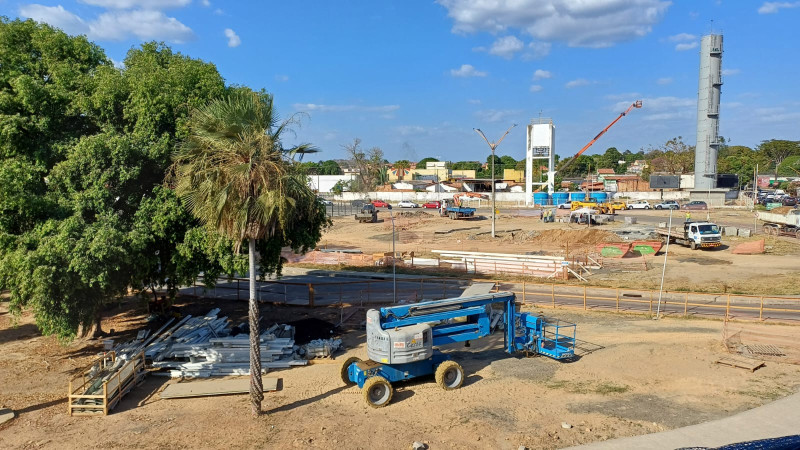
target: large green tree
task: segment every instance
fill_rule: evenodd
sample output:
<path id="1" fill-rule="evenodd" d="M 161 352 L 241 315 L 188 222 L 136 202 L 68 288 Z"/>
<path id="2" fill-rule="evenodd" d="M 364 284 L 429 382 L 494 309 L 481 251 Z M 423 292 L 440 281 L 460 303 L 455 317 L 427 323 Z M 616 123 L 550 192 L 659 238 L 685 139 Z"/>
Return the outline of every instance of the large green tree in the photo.
<path id="1" fill-rule="evenodd" d="M 439 162 L 439 160 L 435 158 L 431 157 L 427 157 L 422 159 L 417 163 L 417 169 L 427 169 L 427 163 L 430 162 Z"/>
<path id="2" fill-rule="evenodd" d="M 189 214 L 181 214 L 173 194 L 161 188 L 174 146 L 187 133 L 188 110 L 226 92 L 223 80 L 213 65 L 175 53 L 162 44 L 148 43 L 128 51 L 124 69 L 116 69 L 99 48 L 82 37 L 72 37 L 48 26 L 28 21 L 0 19 L 0 289 L 11 292 L 11 305 L 15 313 L 30 307 L 42 332 L 68 339 L 98 323 L 104 305 L 132 288 L 142 290 L 165 285 L 173 296 L 178 285 L 204 272 L 210 276 L 223 272 L 230 273 L 244 260 L 233 255 L 231 241 L 198 233 L 201 225 Z"/>
<path id="3" fill-rule="evenodd" d="M 764 155 L 774 166 L 775 180 L 777 180 L 779 167 L 786 158 L 791 156 L 800 155 L 800 141 L 777 140 L 774 139 L 770 140 L 764 141 L 758 146 L 758 151 Z"/>
<path id="4" fill-rule="evenodd" d="M 272 95 L 237 89 L 222 99 L 212 101 L 192 112 L 188 138 L 174 157 L 175 189 L 193 215 L 213 231 L 233 240 L 238 248 L 245 240 L 248 244 L 250 288 L 249 311 L 251 394 L 252 414 L 260 414 L 263 395 L 259 333 L 259 314 L 256 296 L 256 256 L 257 246 L 262 259 L 261 269 L 265 271 L 279 271 L 281 265 L 280 250 L 287 245 L 298 251 L 306 251 L 313 248 L 321 237 L 321 231 L 327 222 L 324 208 L 307 185 L 304 174 L 286 157 L 310 146 L 283 149 L 280 138 L 291 121 L 280 122 L 274 109 Z"/>

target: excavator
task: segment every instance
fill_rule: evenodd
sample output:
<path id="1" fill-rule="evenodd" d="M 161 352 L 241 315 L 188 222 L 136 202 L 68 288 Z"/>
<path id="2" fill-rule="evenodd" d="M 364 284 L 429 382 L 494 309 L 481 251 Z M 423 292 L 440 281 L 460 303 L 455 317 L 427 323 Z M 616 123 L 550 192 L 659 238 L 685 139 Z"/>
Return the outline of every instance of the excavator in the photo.
<path id="1" fill-rule="evenodd" d="M 440 207 L 440 216 L 447 216 L 452 220 L 468 218 L 474 217 L 476 209 L 474 208 L 462 206 L 462 202 L 461 197 L 476 198 L 487 199 L 486 195 L 473 192 L 461 192 L 454 195 L 451 206 L 447 200 L 443 200 Z"/>

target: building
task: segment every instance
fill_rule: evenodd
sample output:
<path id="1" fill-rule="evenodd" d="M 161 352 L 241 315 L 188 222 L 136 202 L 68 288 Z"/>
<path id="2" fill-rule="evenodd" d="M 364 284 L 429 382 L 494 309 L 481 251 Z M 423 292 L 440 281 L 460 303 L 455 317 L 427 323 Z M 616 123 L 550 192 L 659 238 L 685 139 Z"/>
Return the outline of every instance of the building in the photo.
<path id="1" fill-rule="evenodd" d="M 649 167 L 646 160 L 635 160 L 634 162 L 628 165 L 627 169 L 627 173 L 641 174 L 645 168 Z"/>

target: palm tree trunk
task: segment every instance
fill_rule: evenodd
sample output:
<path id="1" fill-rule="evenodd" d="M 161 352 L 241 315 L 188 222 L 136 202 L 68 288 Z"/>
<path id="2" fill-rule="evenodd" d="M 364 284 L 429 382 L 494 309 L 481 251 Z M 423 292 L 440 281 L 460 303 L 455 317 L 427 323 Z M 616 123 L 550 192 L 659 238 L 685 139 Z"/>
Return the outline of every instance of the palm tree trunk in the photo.
<path id="1" fill-rule="evenodd" d="M 261 372 L 261 360 L 259 336 L 259 321 L 260 317 L 259 310 L 259 306 L 256 297 L 256 280 L 255 257 L 255 240 L 251 238 L 249 241 L 249 275 L 250 281 L 249 316 L 250 358 L 250 395 L 252 411 L 253 416 L 257 416 L 261 414 L 261 403 L 263 399 L 263 390 Z"/>

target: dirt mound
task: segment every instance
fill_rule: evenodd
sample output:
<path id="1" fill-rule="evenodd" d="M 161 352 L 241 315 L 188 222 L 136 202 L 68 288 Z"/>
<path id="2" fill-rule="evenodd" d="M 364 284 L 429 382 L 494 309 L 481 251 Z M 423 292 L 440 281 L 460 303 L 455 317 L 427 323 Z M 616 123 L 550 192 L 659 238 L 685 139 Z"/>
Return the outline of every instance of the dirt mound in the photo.
<path id="1" fill-rule="evenodd" d="M 553 245 L 578 244 L 583 244 L 590 245 L 607 242 L 623 242 L 615 233 L 598 229 L 574 230 L 558 230 L 546 230 L 541 232 L 533 241 L 540 243 L 545 243 Z"/>
<path id="2" fill-rule="evenodd" d="M 433 215 L 429 213 L 424 211 L 401 211 L 396 214 L 396 217 L 429 217 Z"/>
<path id="3" fill-rule="evenodd" d="M 775 208 L 768 211 L 770 213 L 780 214 L 784 215 L 796 208 L 789 206 L 783 206 L 781 207 Z"/>

